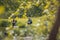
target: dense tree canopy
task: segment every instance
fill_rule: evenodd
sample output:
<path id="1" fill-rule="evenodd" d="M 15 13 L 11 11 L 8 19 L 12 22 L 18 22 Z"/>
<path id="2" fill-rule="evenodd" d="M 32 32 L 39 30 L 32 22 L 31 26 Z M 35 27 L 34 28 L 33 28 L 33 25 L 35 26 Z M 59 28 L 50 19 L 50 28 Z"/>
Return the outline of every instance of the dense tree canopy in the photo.
<path id="1" fill-rule="evenodd" d="M 1 18 L 7 18 L 13 14 L 16 15 L 14 14 L 18 14 L 16 16 L 20 17 L 21 15 L 21 17 L 25 16 L 29 17 L 29 16 L 33 17 L 42 16 L 44 14 L 50 14 L 48 15 L 55 14 L 53 13 L 57 10 L 56 9 L 58 2 L 57 4 L 56 0 L 44 0 L 46 1 L 42 0 L 0 0 L 0 5 L 4 6 L 5 10 L 6 11 L 2 14 L 0 15 L 3 16 L 3 15 L 5 16 Z M 56 3 L 55 4 L 55 2 L 56 2 Z"/>

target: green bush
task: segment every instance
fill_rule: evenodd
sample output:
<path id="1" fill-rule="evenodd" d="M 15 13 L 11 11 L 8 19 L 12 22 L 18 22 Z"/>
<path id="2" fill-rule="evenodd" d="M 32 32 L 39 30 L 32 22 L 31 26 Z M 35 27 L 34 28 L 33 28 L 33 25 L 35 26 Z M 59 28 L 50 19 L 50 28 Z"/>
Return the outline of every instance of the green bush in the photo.
<path id="1" fill-rule="evenodd" d="M 10 26 L 10 22 L 7 20 L 0 20 L 0 27 L 6 27 Z"/>
<path id="2" fill-rule="evenodd" d="M 17 22 L 17 24 L 19 27 L 20 28 L 25 28 L 25 24 L 21 22 Z"/>

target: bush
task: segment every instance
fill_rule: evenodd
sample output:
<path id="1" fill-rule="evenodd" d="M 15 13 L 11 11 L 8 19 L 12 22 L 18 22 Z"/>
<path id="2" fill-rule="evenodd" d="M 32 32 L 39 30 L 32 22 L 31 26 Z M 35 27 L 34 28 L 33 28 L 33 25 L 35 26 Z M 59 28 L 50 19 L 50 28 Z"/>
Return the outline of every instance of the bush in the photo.
<path id="1" fill-rule="evenodd" d="M 25 28 L 25 24 L 21 22 L 17 22 L 17 24 L 19 27 L 20 28 Z"/>
<path id="2" fill-rule="evenodd" d="M 6 27 L 10 26 L 10 22 L 7 20 L 0 20 L 0 27 Z"/>

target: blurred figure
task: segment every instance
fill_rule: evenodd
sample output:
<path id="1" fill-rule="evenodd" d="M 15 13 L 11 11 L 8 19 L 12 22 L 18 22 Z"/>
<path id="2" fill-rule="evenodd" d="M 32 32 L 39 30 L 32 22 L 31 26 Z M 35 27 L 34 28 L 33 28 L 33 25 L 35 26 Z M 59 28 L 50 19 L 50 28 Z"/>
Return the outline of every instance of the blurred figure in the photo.
<path id="1" fill-rule="evenodd" d="M 32 20 L 29 16 L 27 24 L 29 25 L 32 24 Z"/>
<path id="2" fill-rule="evenodd" d="M 12 21 L 12 26 L 15 27 L 16 26 L 16 22 L 17 22 L 14 18 Z"/>
<path id="3" fill-rule="evenodd" d="M 8 36 L 8 34 L 5 30 L 4 33 L 4 37 Z"/>

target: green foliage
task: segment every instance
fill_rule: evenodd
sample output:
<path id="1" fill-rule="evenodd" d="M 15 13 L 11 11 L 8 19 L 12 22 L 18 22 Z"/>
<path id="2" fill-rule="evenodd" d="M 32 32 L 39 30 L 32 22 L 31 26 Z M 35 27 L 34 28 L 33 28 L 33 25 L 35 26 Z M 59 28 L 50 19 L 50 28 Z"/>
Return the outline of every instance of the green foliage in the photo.
<path id="1" fill-rule="evenodd" d="M 19 30 L 14 30 L 13 36 L 15 36 L 16 33 L 18 37 L 20 34 Z"/>
<path id="2" fill-rule="evenodd" d="M 19 28 L 25 28 L 25 23 L 19 22 L 17 22 L 17 26 L 19 26 Z"/>
<path id="3" fill-rule="evenodd" d="M 7 31 L 14 30 L 15 33 L 19 35 L 19 34 L 22 34 L 20 36 L 25 36 L 25 33 L 27 33 L 28 36 L 28 33 L 32 33 L 35 36 L 36 35 L 38 36 L 39 35 L 40 36 L 41 32 L 42 34 L 47 35 L 49 33 L 48 31 L 50 31 L 51 27 L 54 23 L 55 20 L 54 19 L 55 19 L 55 14 L 57 12 L 58 3 L 57 3 L 57 0 L 0 0 L 0 5 L 5 6 L 3 8 L 5 8 L 5 13 L 2 14 L 2 13 L 0 14 L 0 18 L 2 18 L 2 19 L 5 18 L 5 19 L 8 19 L 8 20 L 0 20 L 0 27 L 8 27 L 9 30 Z M 10 27 L 11 26 L 11 23 L 9 21 L 11 21 L 11 19 L 8 19 L 9 18 L 12 17 L 12 18 L 16 18 L 17 21 L 17 26 L 19 27 L 15 29 Z M 28 17 L 32 17 L 33 24 L 31 25 L 31 27 L 30 26 L 28 26 L 29 27 L 29 32 L 28 29 L 26 28 L 26 21 L 27 21 Z M 46 30 L 46 25 L 44 23 L 46 23 L 48 28 L 48 31 Z M 25 16 L 27 19 L 25 19 Z M 24 18 L 22 18 L 24 16 Z M 33 31 L 31 32 L 31 30 Z M 45 22 L 48 21 L 48 22 Z M 12 14 L 14 14 L 12 15 Z M 8 20 L 10 20 L 8 21 Z M 25 30 L 25 29 L 27 29 Z M 21 19 L 20 18 L 21 18 Z M 9 27 L 8 26 L 9 26 Z M 9 32 L 8 33 L 9 33 Z M 38 39 L 37 39 L 38 40 Z M 40 39 L 39 40 L 40 40 Z"/>
<path id="4" fill-rule="evenodd" d="M 20 17 L 21 19 L 24 14 L 24 9 L 21 8 L 18 15 L 19 19 Z"/>
<path id="5" fill-rule="evenodd" d="M 0 20 L 0 27 L 9 27 L 10 23 L 8 20 Z"/>
<path id="6" fill-rule="evenodd" d="M 8 19 L 8 18 L 11 14 L 12 13 L 7 14 L 9 13 L 7 12 L 2 14 L 1 13 L 0 18 Z"/>
<path id="7" fill-rule="evenodd" d="M 34 5 L 33 4 L 31 8 L 27 10 L 27 15 L 26 13 L 27 17 L 31 16 L 29 17 L 37 17 L 42 16 L 42 10 L 43 12 L 42 8 L 37 7 L 39 6 Z"/>
<path id="8" fill-rule="evenodd" d="M 13 0 L 0 0 L 0 5 L 6 6 L 5 7 L 5 12 L 2 16 L 1 14 L 1 18 L 6 18 L 7 19 L 12 13 L 16 11 L 19 6 L 20 3 L 16 0 L 15 1 Z M 5 17 L 2 17 L 3 16 Z"/>
<path id="9" fill-rule="evenodd" d="M 10 15 L 11 16 L 11 14 L 16 14 L 16 16 L 20 17 L 20 18 L 24 15 L 28 17 L 30 16 L 33 17 L 39 17 L 40 15 L 40 18 L 43 14 L 44 10 L 48 9 L 49 11 L 50 12 L 55 12 L 56 10 L 57 4 L 58 4 L 56 0 L 52 1 L 54 0 L 48 1 L 50 0 L 44 0 L 46 1 L 42 0 L 31 0 L 33 1 L 29 0 L 14 0 L 16 1 L 12 0 L 5 0 L 7 1 L 3 0 L 4 1 L 0 0 L 0 4 L 5 6 L 5 15 L 8 15 L 9 13 L 9 16 L 7 16 L 1 15 L 5 17 L 1 17 L 3 18 L 6 17 L 7 19 Z M 44 14 L 46 14 L 45 12 Z M 56 2 L 56 3 L 55 4 L 55 2 Z M 51 14 L 52 13 L 50 13 L 50 14 Z"/>

